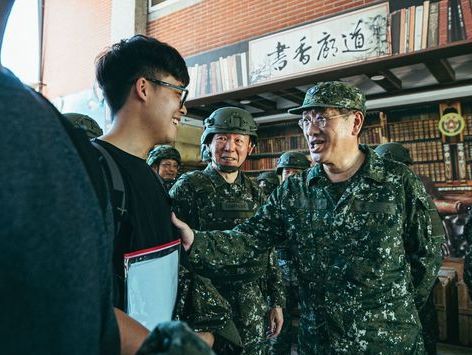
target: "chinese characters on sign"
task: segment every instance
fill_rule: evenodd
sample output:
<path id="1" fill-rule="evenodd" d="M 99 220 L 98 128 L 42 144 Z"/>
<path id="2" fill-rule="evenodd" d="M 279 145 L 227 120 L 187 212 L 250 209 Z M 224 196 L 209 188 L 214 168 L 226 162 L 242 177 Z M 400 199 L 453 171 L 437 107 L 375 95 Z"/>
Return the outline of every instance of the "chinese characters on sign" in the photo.
<path id="1" fill-rule="evenodd" d="M 262 81 L 338 65 L 383 56 L 388 54 L 387 33 L 387 26 L 388 4 L 382 4 L 371 7 L 278 33 L 249 42 L 249 83 L 253 84 Z"/>

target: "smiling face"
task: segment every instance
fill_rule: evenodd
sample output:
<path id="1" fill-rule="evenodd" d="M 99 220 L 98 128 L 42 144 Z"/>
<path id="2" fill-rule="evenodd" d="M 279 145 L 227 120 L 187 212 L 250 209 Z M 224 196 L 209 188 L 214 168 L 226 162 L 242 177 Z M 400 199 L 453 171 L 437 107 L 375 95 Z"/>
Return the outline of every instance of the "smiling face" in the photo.
<path id="1" fill-rule="evenodd" d="M 179 165 L 177 161 L 173 159 L 162 159 L 159 164 L 158 169 L 158 173 L 161 177 L 163 179 L 167 181 L 176 179 L 178 171 Z"/>
<path id="2" fill-rule="evenodd" d="M 155 138 L 155 144 L 162 144 L 169 143 L 174 141 L 177 133 L 177 128 L 182 116 L 187 113 L 185 105 L 181 107 L 180 100 L 182 91 L 166 86 L 157 85 L 147 80 L 150 87 L 150 99 L 147 112 L 145 124 Z M 168 75 L 157 79 L 173 85 L 182 86 L 182 83 L 176 80 L 173 76 Z"/>
<path id="3" fill-rule="evenodd" d="M 358 135 L 362 126 L 363 120 L 362 112 L 349 112 L 342 114 L 338 109 L 330 108 L 323 110 L 314 110 L 313 116 L 320 114 L 327 118 L 326 123 L 324 127 L 311 123 L 306 126 L 303 131 L 308 144 L 309 151 L 313 161 L 324 164 L 331 164 L 335 165 L 351 154 L 353 147 L 356 147 L 358 142 Z"/>
<path id="4" fill-rule="evenodd" d="M 215 133 L 212 138 L 209 148 L 212 158 L 214 167 L 217 168 L 216 163 L 222 166 L 235 167 L 239 168 L 246 159 L 248 155 L 252 152 L 254 147 L 251 143 L 249 135 L 219 133 Z"/>

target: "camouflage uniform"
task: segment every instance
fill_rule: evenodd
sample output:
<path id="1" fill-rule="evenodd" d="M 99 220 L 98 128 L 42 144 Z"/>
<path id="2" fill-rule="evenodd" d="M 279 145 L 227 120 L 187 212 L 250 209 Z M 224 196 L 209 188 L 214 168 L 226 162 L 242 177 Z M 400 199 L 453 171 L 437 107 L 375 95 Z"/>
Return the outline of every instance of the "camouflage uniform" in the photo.
<path id="1" fill-rule="evenodd" d="M 467 243 L 467 248 L 464 260 L 464 282 L 466 283 L 468 290 L 469 296 L 472 300 L 472 218 L 468 220 L 468 221 L 464 228 L 464 236 Z"/>
<path id="2" fill-rule="evenodd" d="M 275 338 L 271 350 L 271 354 L 290 354 L 292 345 L 297 340 L 298 327 L 293 326 L 294 316 L 299 314 L 299 305 L 298 282 L 292 261 L 289 254 L 289 246 L 286 242 L 276 247 L 278 262 L 282 272 L 285 289 L 286 299 L 286 308 L 284 311 L 284 326 L 279 336 Z M 304 154 L 300 152 L 285 152 L 278 158 L 276 171 L 278 175 L 282 175 L 283 169 L 286 168 L 300 169 L 300 171 L 309 168 L 310 162 Z"/>
<path id="3" fill-rule="evenodd" d="M 235 324 L 240 333 L 246 354 L 265 354 L 268 346 L 266 337 L 267 317 L 268 310 L 266 296 L 269 295 L 271 308 L 285 306 L 281 273 L 276 263 L 274 252 L 260 254 L 243 267 L 238 266 L 230 268 L 218 270 L 209 269 L 200 265 L 194 265 L 194 270 L 199 274 L 211 279 L 213 283 L 221 294 L 231 305 Z M 210 164 L 203 172 L 197 171 L 184 174 L 178 180 L 170 192 L 171 196 L 174 200 L 174 210 L 177 216 L 191 226 L 202 230 L 229 229 L 251 217 L 262 203 L 264 196 L 257 186 L 246 176 L 241 171 L 233 184 L 227 183 L 224 179 Z"/>
<path id="4" fill-rule="evenodd" d="M 426 303 L 418 311 L 419 316 L 423 330 L 423 338 L 426 351 L 429 355 L 435 355 L 437 352 L 437 345 L 439 333 L 437 315 L 434 303 L 433 289 L 431 292 Z M 381 157 L 403 163 L 407 165 L 414 164 L 408 149 L 401 144 L 396 142 L 389 142 L 377 146 L 374 151 Z M 435 282 L 438 282 L 437 277 Z"/>
<path id="5" fill-rule="evenodd" d="M 149 152 L 147 160 L 147 164 L 152 167 L 155 165 L 159 166 L 161 160 L 166 159 L 172 159 L 176 161 L 179 166 L 181 165 L 181 155 L 177 149 L 169 145 L 159 145 L 154 148 Z M 170 190 L 174 184 L 176 180 L 174 179 L 170 180 L 166 180 L 159 176 L 160 180 L 162 183 L 166 191 Z"/>
<path id="6" fill-rule="evenodd" d="M 334 186 L 320 165 L 289 178 L 270 197 L 254 216 L 231 231 L 196 232 L 194 244 L 190 250 L 190 260 L 199 267 L 221 271 L 228 267 L 242 267 L 256 256 L 277 244 L 288 241 L 299 281 L 301 316 L 299 330 L 299 354 L 362 353 L 385 354 L 425 353 L 417 311 L 426 301 L 436 277 L 441 262 L 440 245 L 444 238 L 442 226 L 436 210 L 419 179 L 403 164 L 379 158 L 369 147 L 359 146 L 366 155 L 363 165 L 352 178 L 345 182 L 345 190 L 336 204 L 329 193 Z"/>

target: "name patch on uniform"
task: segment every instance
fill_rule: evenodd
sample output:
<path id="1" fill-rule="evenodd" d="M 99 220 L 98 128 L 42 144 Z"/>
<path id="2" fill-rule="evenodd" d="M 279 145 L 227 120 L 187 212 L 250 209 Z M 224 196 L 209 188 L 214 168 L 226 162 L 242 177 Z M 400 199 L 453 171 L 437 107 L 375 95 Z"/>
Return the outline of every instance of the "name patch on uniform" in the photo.
<path id="1" fill-rule="evenodd" d="M 357 211 L 364 212 L 375 212 L 380 213 L 395 214 L 395 204 L 391 202 L 383 202 L 367 201 L 355 200 L 353 203 L 353 209 Z"/>
<path id="2" fill-rule="evenodd" d="M 247 202 L 241 201 L 225 201 L 221 203 L 221 206 L 222 210 L 227 211 L 247 211 L 252 210 Z"/>

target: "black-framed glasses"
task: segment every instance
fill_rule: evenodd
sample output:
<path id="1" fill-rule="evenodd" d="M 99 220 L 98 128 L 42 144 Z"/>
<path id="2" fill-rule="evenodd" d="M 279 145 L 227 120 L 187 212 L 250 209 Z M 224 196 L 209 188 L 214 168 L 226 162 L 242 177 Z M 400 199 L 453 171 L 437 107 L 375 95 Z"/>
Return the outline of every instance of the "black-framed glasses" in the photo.
<path id="1" fill-rule="evenodd" d="M 299 127 L 304 130 L 308 128 L 310 123 L 317 126 L 323 129 L 326 125 L 328 120 L 335 119 L 333 118 L 339 117 L 346 116 L 346 114 L 343 114 L 331 116 L 327 116 L 318 112 L 317 113 L 315 110 L 305 111 L 302 113 L 302 117 L 298 122 Z"/>
<path id="2" fill-rule="evenodd" d="M 177 90 L 181 93 L 180 100 L 180 108 L 182 108 L 186 101 L 189 92 L 185 87 L 171 84 L 167 82 L 156 79 L 150 78 L 144 78 L 147 80 L 157 85 L 158 85 L 171 88 L 172 89 Z"/>

